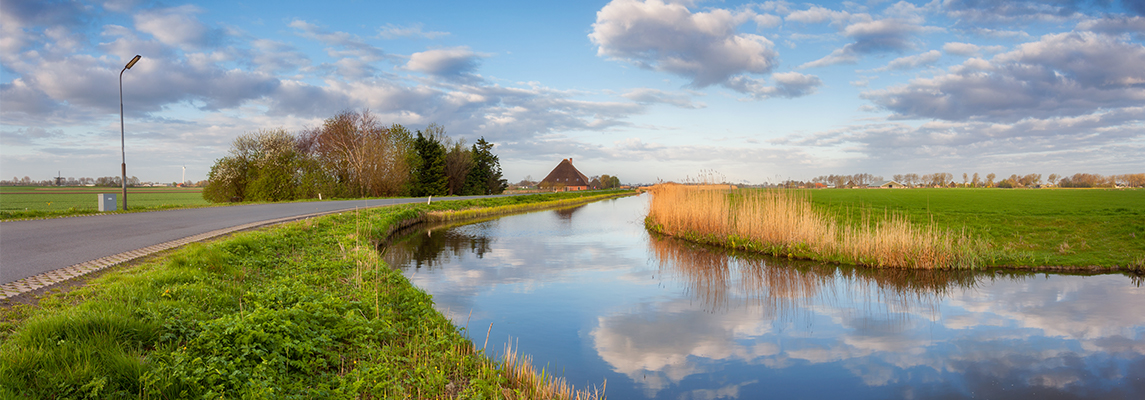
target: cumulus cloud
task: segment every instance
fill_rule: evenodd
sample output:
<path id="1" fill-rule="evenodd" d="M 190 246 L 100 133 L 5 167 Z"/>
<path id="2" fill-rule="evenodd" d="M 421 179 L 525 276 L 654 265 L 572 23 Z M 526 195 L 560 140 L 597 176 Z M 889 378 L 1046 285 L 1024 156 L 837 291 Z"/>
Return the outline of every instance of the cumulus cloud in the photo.
<path id="1" fill-rule="evenodd" d="M 151 35 L 164 44 L 170 46 L 185 46 L 191 48 L 203 48 L 220 39 L 222 34 L 220 30 L 209 28 L 199 20 L 195 15 L 203 12 L 200 8 L 190 5 L 143 11 L 133 16 L 137 30 Z"/>
<path id="2" fill-rule="evenodd" d="M 625 98 L 643 104 L 650 104 L 659 103 L 672 105 L 677 107 L 690 109 L 705 108 L 705 104 L 692 102 L 691 96 L 681 93 L 672 93 L 650 88 L 640 88 L 629 91 L 621 96 Z"/>
<path id="3" fill-rule="evenodd" d="M 890 18 L 878 20 L 866 20 L 850 24 L 843 28 L 841 33 L 854 41 L 820 59 L 803 64 L 799 68 L 813 68 L 845 63 L 856 63 L 862 55 L 883 52 L 901 52 L 915 48 L 914 35 L 929 30 L 913 20 Z"/>
<path id="4" fill-rule="evenodd" d="M 467 47 L 461 46 L 450 48 L 429 50 L 412 54 L 404 67 L 405 70 L 420 72 L 448 79 L 467 80 L 480 79 L 474 73 L 478 67 L 480 59 L 486 55 L 473 52 Z"/>
<path id="5" fill-rule="evenodd" d="M 822 85 L 821 79 L 812 75 L 807 75 L 795 72 L 775 73 L 771 76 L 777 83 L 773 86 L 767 86 L 763 80 L 743 76 L 739 76 L 729 79 L 725 86 L 738 92 L 751 95 L 754 99 L 763 99 L 776 97 L 791 98 L 800 97 L 812 94 Z"/>
<path id="6" fill-rule="evenodd" d="M 330 31 L 315 24 L 302 20 L 294 20 L 288 24 L 301 36 L 319 41 L 328 46 L 326 51 L 329 56 L 338 60 L 328 67 L 332 68 L 340 75 L 349 79 L 361 79 L 373 77 L 377 74 L 377 69 L 373 64 L 377 62 L 387 60 L 393 62 L 400 61 L 397 57 L 390 56 L 381 49 L 368 43 L 356 35 L 339 31 Z"/>
<path id="7" fill-rule="evenodd" d="M 1139 105 L 1145 98 L 1145 71 L 1139 67 L 1145 64 L 1145 46 L 1113 37 L 1084 32 L 1047 35 L 1035 42 L 1023 44 L 1013 51 L 997 55 L 990 60 L 972 59 L 950 69 L 949 73 L 927 79 L 916 79 L 905 85 L 867 92 L 861 96 L 894 113 L 896 118 L 931 118 L 949 120 L 985 120 L 1014 121 L 1029 117 L 1071 116 L 1091 113 L 1095 110 Z"/>
<path id="8" fill-rule="evenodd" d="M 1141 35 L 1145 35 L 1145 17 L 1139 16 L 1130 17 L 1124 16 L 1110 16 L 1105 18 L 1087 20 L 1079 23 L 1076 29 L 1080 30 L 1096 32 L 1116 35 L 1126 33 L 1131 33 Z"/>
<path id="9" fill-rule="evenodd" d="M 969 43 L 953 42 L 948 42 L 943 45 L 942 49 L 945 53 L 971 57 L 980 57 L 983 52 L 996 53 L 1006 50 L 1004 46 L 981 46 Z"/>
<path id="10" fill-rule="evenodd" d="M 603 7 L 598 13 L 589 38 L 598 46 L 598 55 L 630 62 L 642 68 L 667 72 L 692 80 L 691 87 L 701 88 L 725 82 L 733 76 L 747 73 L 764 74 L 771 72 L 777 63 L 778 54 L 773 48 L 773 42 L 762 36 L 737 32 L 737 27 L 754 17 L 755 13 L 749 10 L 733 12 L 721 9 L 694 13 L 682 4 L 650 0 L 643 2 L 631 0 L 616 0 Z"/>
<path id="11" fill-rule="evenodd" d="M 886 66 L 875 69 L 875 71 L 904 70 L 913 69 L 934 64 L 941 58 L 941 53 L 935 49 L 930 51 L 916 55 L 897 58 L 889 62 Z"/>
<path id="12" fill-rule="evenodd" d="M 423 31 L 423 24 L 418 23 L 408 26 L 400 26 L 391 24 L 387 24 L 379 29 L 379 36 L 386 39 L 394 39 L 406 37 L 412 37 L 430 39 L 434 39 L 439 37 L 448 36 L 450 32 L 428 31 Z"/>

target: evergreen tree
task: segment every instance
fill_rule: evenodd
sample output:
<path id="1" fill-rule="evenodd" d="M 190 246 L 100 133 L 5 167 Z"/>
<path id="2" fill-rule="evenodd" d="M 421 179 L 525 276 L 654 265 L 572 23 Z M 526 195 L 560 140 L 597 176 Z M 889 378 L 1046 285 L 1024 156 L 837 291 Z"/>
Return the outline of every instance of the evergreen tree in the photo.
<path id="1" fill-rule="evenodd" d="M 448 194 L 448 182 L 445 172 L 446 151 L 444 145 L 432 136 L 427 136 L 418 130 L 414 145 L 417 156 L 418 165 L 414 172 L 414 181 L 411 193 L 414 197 L 429 196 L 443 196 Z"/>
<path id="2" fill-rule="evenodd" d="M 503 178 L 498 156 L 494 155 L 491 150 L 494 145 L 488 142 L 482 136 L 473 146 L 471 150 L 473 165 L 467 177 L 463 191 L 463 195 L 477 195 L 500 194 L 507 188 L 507 181 Z"/>

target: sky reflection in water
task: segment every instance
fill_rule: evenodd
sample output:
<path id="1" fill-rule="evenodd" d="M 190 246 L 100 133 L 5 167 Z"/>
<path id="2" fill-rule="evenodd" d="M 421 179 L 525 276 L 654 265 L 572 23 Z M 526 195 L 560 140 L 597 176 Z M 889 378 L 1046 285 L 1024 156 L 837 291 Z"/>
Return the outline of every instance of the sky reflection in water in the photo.
<path id="1" fill-rule="evenodd" d="M 572 209 L 519 215 L 471 225 L 417 231 L 388 248 L 386 259 L 434 297 L 438 306 L 481 347 L 489 330 L 489 350 L 501 349 L 510 337 L 523 353 L 577 385 L 598 385 L 607 378 L 609 398 L 900 398 L 1143 398 L 1145 385 L 1145 291 L 1126 276 L 1003 275 L 932 271 L 877 271 L 738 254 L 647 234 L 642 225 L 646 199 L 637 197 L 595 203 Z"/>

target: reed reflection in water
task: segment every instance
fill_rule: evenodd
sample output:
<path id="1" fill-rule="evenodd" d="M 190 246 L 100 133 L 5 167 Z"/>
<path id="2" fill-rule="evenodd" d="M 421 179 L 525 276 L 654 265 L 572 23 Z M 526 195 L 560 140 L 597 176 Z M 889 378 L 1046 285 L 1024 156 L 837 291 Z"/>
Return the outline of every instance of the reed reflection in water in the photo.
<path id="1" fill-rule="evenodd" d="M 686 292 L 714 312 L 725 310 L 731 307 L 757 307 L 764 316 L 781 317 L 787 312 L 800 309 L 808 309 L 816 301 L 830 301 L 838 297 L 852 298 L 856 295 L 876 294 L 870 303 L 887 305 L 889 313 L 907 313 L 920 310 L 935 311 L 944 294 L 955 288 L 965 289 L 974 287 L 983 274 L 965 270 L 871 269 L 771 257 L 749 252 L 738 252 L 677 239 L 668 236 L 652 234 L 648 242 L 650 252 L 657 262 L 661 273 L 674 277 L 686 287 Z M 841 288 L 848 293 L 840 293 Z"/>

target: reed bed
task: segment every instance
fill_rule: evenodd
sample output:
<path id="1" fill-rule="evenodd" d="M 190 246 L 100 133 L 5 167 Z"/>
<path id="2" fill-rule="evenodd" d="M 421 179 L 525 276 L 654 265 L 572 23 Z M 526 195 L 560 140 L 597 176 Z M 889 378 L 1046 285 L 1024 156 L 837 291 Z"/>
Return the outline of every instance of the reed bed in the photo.
<path id="1" fill-rule="evenodd" d="M 930 225 L 917 226 L 900 214 L 886 212 L 880 217 L 870 210 L 862 210 L 860 219 L 837 218 L 816 208 L 805 194 L 781 190 L 732 190 L 723 186 L 662 184 L 651 189 L 652 197 L 646 223 L 649 229 L 661 233 L 700 242 L 788 257 L 819 260 L 874 267 L 897 268 L 974 268 L 981 265 L 988 246 L 964 233 L 940 229 Z"/>

